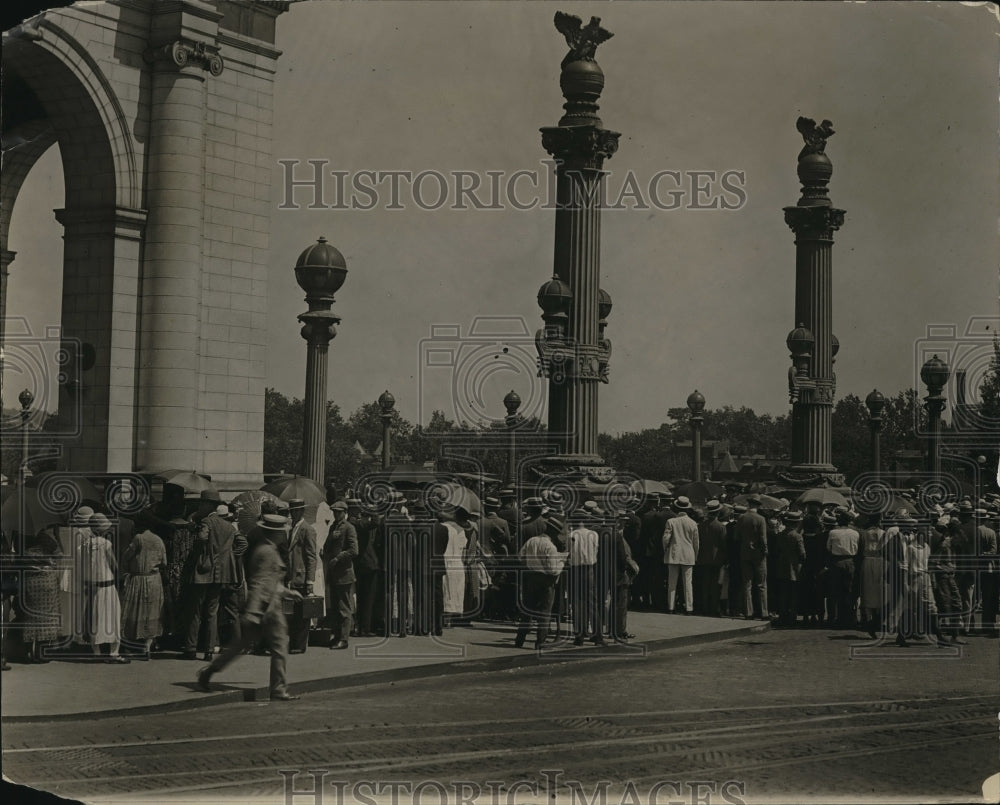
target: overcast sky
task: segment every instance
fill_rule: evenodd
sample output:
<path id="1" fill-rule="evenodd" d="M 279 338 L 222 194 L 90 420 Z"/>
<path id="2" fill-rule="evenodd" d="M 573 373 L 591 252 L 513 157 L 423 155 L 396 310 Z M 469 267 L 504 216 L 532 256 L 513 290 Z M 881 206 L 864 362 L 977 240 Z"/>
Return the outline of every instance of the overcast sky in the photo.
<path id="1" fill-rule="evenodd" d="M 501 417 L 503 393 L 514 387 L 526 401 L 526 413 L 542 413 L 544 390 L 533 374 L 533 333 L 542 323 L 534 296 L 552 271 L 554 211 L 545 209 L 454 210 L 454 180 L 441 210 L 420 209 L 404 186 L 398 211 L 391 209 L 387 183 L 379 184 L 374 209 L 282 210 L 284 160 L 300 160 L 299 179 L 310 173 L 306 160 L 324 160 L 351 180 L 361 171 L 472 171 L 487 182 L 488 172 L 549 171 L 538 128 L 556 124 L 562 114 L 558 67 L 567 47 L 551 21 L 555 10 L 598 16 L 614 35 L 596 54 L 607 79 L 600 112 L 606 127 L 622 133 L 619 151 L 606 165 L 612 201 L 632 173 L 650 209 L 607 210 L 603 217 L 601 284 L 615 300 L 607 332 L 614 345 L 610 384 L 600 389 L 601 431 L 616 432 L 656 426 L 697 387 L 713 408 L 728 404 L 779 414 L 788 410 L 786 333 L 793 327 L 794 243 L 781 209 L 798 201 L 796 117 L 830 118 L 836 131 L 826 147 L 834 166 L 830 195 L 848 214 L 833 249 L 834 331 L 842 345 L 837 361 L 838 394 L 894 393 L 915 384 L 921 341 L 929 324 L 953 324 L 962 335 L 970 317 L 993 317 L 979 328 L 988 337 L 998 314 L 997 18 L 987 4 L 921 3 L 308 3 L 297 3 L 279 19 L 274 136 L 275 178 L 272 221 L 267 383 L 292 396 L 303 395 L 305 350 L 295 315 L 307 309 L 291 270 L 300 251 L 322 234 L 345 254 L 350 272 L 334 307 L 344 318 L 330 350 L 330 396 L 346 413 L 390 388 L 401 414 L 414 422 L 440 407 L 452 418 Z M 60 167 L 54 150 L 33 170 L 15 210 L 9 246 L 19 254 L 11 268 L 8 313 L 28 313 L 34 326 L 58 319 L 59 229 L 49 210 L 62 204 Z M 432 327 L 446 324 L 466 338 L 476 316 L 509 317 L 529 335 L 508 340 L 506 358 L 492 339 L 465 341 L 454 370 L 426 366 Z M 661 199 L 680 198 L 678 209 L 657 209 L 648 199 L 648 182 L 661 171 L 728 171 L 739 192 L 724 194 L 707 178 L 709 196 L 669 196 L 675 185 L 661 179 Z M 985 367 L 986 349 L 965 360 L 974 376 Z M 423 183 L 425 203 L 439 196 L 436 180 Z M 717 199 L 739 209 L 688 209 Z M 527 181 L 518 184 L 521 202 L 533 198 Z M 329 178 L 327 203 L 336 203 L 336 188 Z M 18 392 L 5 386 L 6 405 Z"/>

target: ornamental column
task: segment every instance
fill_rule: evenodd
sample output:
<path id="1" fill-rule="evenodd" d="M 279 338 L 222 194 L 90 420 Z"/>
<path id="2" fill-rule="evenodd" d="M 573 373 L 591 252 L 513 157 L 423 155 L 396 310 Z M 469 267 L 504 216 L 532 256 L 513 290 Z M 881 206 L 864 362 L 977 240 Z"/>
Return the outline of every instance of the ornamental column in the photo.
<path id="1" fill-rule="evenodd" d="M 199 370 L 199 334 L 204 206 L 206 81 L 223 73 L 223 65 L 216 42 L 221 15 L 215 8 L 193 0 L 156 4 L 151 17 L 150 38 L 152 46 L 145 56 L 150 63 L 148 159 L 145 174 L 147 217 L 139 293 L 141 305 L 138 345 L 140 358 L 137 403 L 136 467 L 140 469 L 195 468 L 198 448 L 196 444 Z"/>
<path id="2" fill-rule="evenodd" d="M 321 236 L 317 242 L 303 251 L 295 265 L 295 277 L 300 287 L 305 291 L 309 309 L 297 317 L 303 324 L 300 333 L 307 343 L 307 353 L 301 474 L 313 480 L 325 488 L 325 466 L 328 352 L 329 343 L 336 336 L 336 325 L 342 321 L 331 309 L 336 291 L 342 286 L 347 274 L 346 262 L 342 254 Z"/>
<path id="3" fill-rule="evenodd" d="M 865 398 L 865 404 L 869 412 L 869 422 L 871 433 L 871 468 L 875 478 L 879 478 L 881 470 L 880 437 L 883 423 L 882 415 L 886 402 L 885 397 L 878 390 L 874 390 Z"/>
<path id="4" fill-rule="evenodd" d="M 921 379 L 927 387 L 928 394 L 924 399 L 924 407 L 928 415 L 928 429 L 926 467 L 935 480 L 939 479 L 941 470 L 940 437 L 941 417 L 946 405 L 946 398 L 941 394 L 950 374 L 950 367 L 935 353 L 921 368 Z"/>
<path id="5" fill-rule="evenodd" d="M 832 174 L 832 163 L 825 153 L 826 140 L 834 133 L 831 122 L 825 119 L 818 127 L 812 119 L 799 117 L 797 127 L 806 142 L 798 157 L 798 176 L 802 185 L 801 196 L 796 206 L 784 208 L 785 220 L 795 234 L 796 255 L 795 310 L 794 322 L 813 340 L 809 355 L 795 356 L 795 369 L 791 377 L 793 433 L 791 473 L 805 475 L 825 474 L 840 479 L 831 460 L 831 428 L 835 381 L 833 369 L 835 339 L 832 332 L 832 256 L 833 234 L 843 223 L 845 211 L 833 208 L 829 198 L 827 185 Z"/>
<path id="6" fill-rule="evenodd" d="M 561 65 L 560 85 L 566 101 L 559 126 L 541 128 L 543 146 L 556 162 L 556 210 L 553 279 L 542 286 L 538 298 L 546 325 L 537 335 L 540 374 L 549 380 L 548 429 L 561 454 L 555 463 L 603 465 L 597 453 L 598 419 L 598 382 L 607 382 L 610 344 L 603 336 L 602 317 L 611 309 L 610 297 L 599 289 L 600 263 L 600 219 L 604 187 L 603 161 L 617 151 L 619 133 L 604 129 L 597 112 L 605 76 L 593 57 L 598 45 L 612 36 L 595 16 L 585 27 L 578 17 L 556 12 L 555 25 L 565 36 L 570 49 Z"/>

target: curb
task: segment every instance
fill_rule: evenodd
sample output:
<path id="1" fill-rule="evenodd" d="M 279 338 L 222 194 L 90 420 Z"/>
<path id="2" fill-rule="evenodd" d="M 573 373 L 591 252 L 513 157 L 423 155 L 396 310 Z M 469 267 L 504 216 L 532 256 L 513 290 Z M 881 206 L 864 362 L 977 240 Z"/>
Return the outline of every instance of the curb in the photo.
<path id="1" fill-rule="evenodd" d="M 632 643 L 544 650 L 540 654 L 533 651 L 518 651 L 509 655 L 477 659 L 460 659 L 450 662 L 427 664 L 313 679 L 293 684 L 289 688 L 296 694 L 319 692 L 483 671 L 501 671 L 540 665 L 545 662 L 565 662 L 572 659 L 595 659 L 617 655 L 622 659 L 633 659 L 646 656 L 653 652 L 727 640 L 772 630 L 769 621 L 718 632 L 703 633 Z M 180 701 L 118 709 L 61 714 L 4 716 L 4 723 L 60 722 L 151 715 L 198 709 L 233 702 L 268 702 L 267 686 L 224 690 Z"/>

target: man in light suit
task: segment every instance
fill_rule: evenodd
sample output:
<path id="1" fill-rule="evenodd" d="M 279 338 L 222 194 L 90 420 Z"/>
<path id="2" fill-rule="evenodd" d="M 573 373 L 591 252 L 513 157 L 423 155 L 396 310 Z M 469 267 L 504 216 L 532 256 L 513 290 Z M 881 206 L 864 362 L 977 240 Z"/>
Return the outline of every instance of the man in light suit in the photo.
<path id="1" fill-rule="evenodd" d="M 197 688 L 206 692 L 210 691 L 210 677 L 224 669 L 237 657 L 261 639 L 270 652 L 270 701 L 287 701 L 299 698 L 287 692 L 286 668 L 288 643 L 287 625 L 283 609 L 283 598 L 300 599 L 301 595 L 296 591 L 286 588 L 283 582 L 287 571 L 278 548 L 287 540 L 287 519 L 279 515 L 264 515 L 258 524 L 262 539 L 253 552 L 249 565 L 247 602 L 241 617 L 241 638 L 229 644 L 211 663 L 197 673 Z"/>
<path id="2" fill-rule="evenodd" d="M 693 568 L 699 551 L 700 541 L 698 526 L 690 516 L 691 504 L 687 497 L 681 496 L 674 501 L 673 508 L 677 515 L 667 520 L 663 534 L 663 546 L 664 562 L 667 568 L 667 611 L 673 614 L 679 578 L 683 578 L 685 608 L 685 614 L 690 615 L 693 611 L 693 588 L 692 584 Z"/>
<path id="3" fill-rule="evenodd" d="M 306 503 L 301 499 L 294 499 L 288 502 L 292 528 L 289 538 L 286 586 L 299 592 L 301 596 L 306 597 L 312 594 L 315 577 L 317 557 L 317 536 L 315 528 L 303 519 Z M 307 649 L 310 623 L 310 619 L 304 618 L 300 609 L 288 617 L 290 654 L 302 653 Z"/>

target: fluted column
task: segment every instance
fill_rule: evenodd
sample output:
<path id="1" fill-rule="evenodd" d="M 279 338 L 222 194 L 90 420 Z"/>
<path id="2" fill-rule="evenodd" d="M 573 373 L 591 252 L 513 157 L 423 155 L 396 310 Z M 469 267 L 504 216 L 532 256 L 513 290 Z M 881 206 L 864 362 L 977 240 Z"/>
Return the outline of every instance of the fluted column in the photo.
<path id="1" fill-rule="evenodd" d="M 562 455 L 578 463 L 601 463 L 597 451 L 598 421 L 598 383 L 607 380 L 607 347 L 599 335 L 600 218 L 603 201 L 603 161 L 617 151 L 619 133 L 604 129 L 596 112 L 605 77 L 594 59 L 595 46 L 611 36 L 594 18 L 585 28 L 578 18 L 556 12 L 556 27 L 566 35 L 571 50 L 563 60 L 560 83 L 565 99 L 565 113 L 557 126 L 541 128 L 543 146 L 556 162 L 556 208 L 553 276 L 570 289 L 565 332 L 560 339 L 539 340 L 543 372 L 549 379 L 549 429 Z"/>
<path id="2" fill-rule="evenodd" d="M 832 415 L 835 386 L 833 369 L 834 339 L 832 331 L 832 256 L 833 234 L 843 223 L 845 211 L 833 208 L 828 196 L 827 185 L 832 174 L 832 163 L 825 154 L 826 139 L 834 133 L 829 120 L 817 126 L 813 120 L 799 117 L 798 128 L 806 142 L 798 157 L 798 175 L 802 185 L 802 194 L 796 206 L 784 208 L 786 222 L 796 235 L 795 321 L 810 331 L 815 339 L 806 374 L 793 404 L 792 472 L 836 473 L 832 462 Z"/>
<path id="3" fill-rule="evenodd" d="M 335 324 L 341 320 L 328 311 L 300 314 L 299 319 L 304 322 L 301 333 L 307 344 L 307 353 L 304 414 L 302 464 L 301 474 L 321 484 L 325 483 L 326 415 L 327 403 L 328 351 L 330 342 L 336 333 Z"/>

